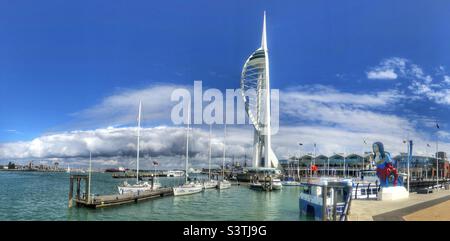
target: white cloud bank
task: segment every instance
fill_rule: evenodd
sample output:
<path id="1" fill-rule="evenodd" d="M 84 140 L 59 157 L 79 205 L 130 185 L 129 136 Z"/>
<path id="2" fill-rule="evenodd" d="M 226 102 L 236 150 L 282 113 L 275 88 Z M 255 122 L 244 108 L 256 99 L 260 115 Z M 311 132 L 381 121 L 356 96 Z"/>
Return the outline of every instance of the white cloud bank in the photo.
<path id="1" fill-rule="evenodd" d="M 59 159 L 72 158 L 75 163 L 81 159 L 87 160 L 90 151 L 95 159 L 102 160 L 102 165 L 114 165 L 121 164 L 127 166 L 133 163 L 136 156 L 137 136 L 137 128 L 128 127 L 116 128 L 111 127 L 103 129 L 98 129 L 86 131 L 73 131 L 42 136 L 28 142 L 17 142 L 0 144 L 0 158 L 25 159 L 25 158 L 38 159 Z M 149 158 L 149 155 L 156 160 L 165 160 L 163 165 L 174 164 L 169 162 L 183 163 L 185 152 L 186 131 L 184 127 L 173 127 L 162 126 L 151 128 L 141 128 L 140 149 L 141 156 Z M 246 155 L 250 155 L 250 148 L 245 146 L 250 142 L 251 131 L 247 130 L 228 128 L 227 151 L 230 157 L 234 156 L 241 157 Z M 190 156 L 193 160 L 206 162 L 208 158 L 209 136 L 209 132 L 198 128 L 190 132 Z M 221 159 L 223 151 L 223 136 L 222 129 L 214 131 L 212 142 L 212 157 L 216 159 Z"/>

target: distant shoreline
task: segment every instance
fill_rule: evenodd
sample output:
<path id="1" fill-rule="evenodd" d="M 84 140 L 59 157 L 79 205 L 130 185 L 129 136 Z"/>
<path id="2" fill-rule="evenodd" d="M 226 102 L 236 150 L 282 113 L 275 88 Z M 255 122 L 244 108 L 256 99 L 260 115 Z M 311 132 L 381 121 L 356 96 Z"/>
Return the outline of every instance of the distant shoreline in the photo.
<path id="1" fill-rule="evenodd" d="M 65 170 L 42 170 L 26 169 L 0 169 L 0 172 L 9 172 L 7 171 L 14 172 L 38 172 L 55 173 L 63 173 L 67 171 Z M 72 173 L 76 173 L 76 171 L 75 171 Z"/>
<path id="2" fill-rule="evenodd" d="M 5 172 L 9 171 L 14 172 L 47 172 L 58 173 L 65 172 L 65 170 L 57 171 L 59 170 L 28 170 L 12 169 L 0 169 L 0 171 Z"/>

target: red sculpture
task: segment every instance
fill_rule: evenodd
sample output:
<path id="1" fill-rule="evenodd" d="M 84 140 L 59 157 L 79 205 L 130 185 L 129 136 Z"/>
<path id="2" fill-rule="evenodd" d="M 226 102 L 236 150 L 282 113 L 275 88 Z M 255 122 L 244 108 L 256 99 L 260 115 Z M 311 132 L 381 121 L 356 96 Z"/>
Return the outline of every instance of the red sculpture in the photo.
<path id="1" fill-rule="evenodd" d="M 393 186 L 397 186 L 398 176 L 398 172 L 396 168 L 389 162 L 384 165 L 384 168 L 377 167 L 376 171 L 377 173 L 377 175 L 380 179 L 380 181 L 386 184 L 388 184 L 389 180 L 388 179 L 390 175 L 394 175 L 394 177 Z"/>

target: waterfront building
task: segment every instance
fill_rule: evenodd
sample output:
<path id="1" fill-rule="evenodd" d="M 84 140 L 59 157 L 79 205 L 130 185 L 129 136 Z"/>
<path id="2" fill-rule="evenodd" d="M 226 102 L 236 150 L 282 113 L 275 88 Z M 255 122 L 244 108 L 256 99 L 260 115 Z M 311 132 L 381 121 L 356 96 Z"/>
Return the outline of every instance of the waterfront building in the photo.
<path id="1" fill-rule="evenodd" d="M 340 154 L 335 154 L 331 156 L 319 155 L 315 157 L 310 154 L 304 155 L 300 157 L 291 157 L 286 160 L 280 161 L 280 165 L 284 171 L 284 173 L 295 173 L 295 175 L 299 175 L 302 177 L 306 177 L 312 175 L 311 170 L 311 166 L 314 165 L 318 168 L 317 175 L 322 175 L 356 177 L 359 175 L 359 171 L 362 170 L 367 169 L 371 167 L 371 156 L 369 155 L 362 156 L 362 155 L 352 153 L 348 155 Z"/>
<path id="2" fill-rule="evenodd" d="M 447 156 L 445 152 L 438 152 L 439 164 L 438 168 L 436 168 L 437 161 L 436 163 L 436 157 L 414 155 L 411 157 L 410 166 L 411 179 L 435 179 L 437 169 L 439 172 L 439 178 L 450 178 L 449 166 L 449 162 Z M 400 171 L 406 173 L 407 171 L 407 163 L 408 157 L 406 153 L 401 153 L 393 158 L 398 161 L 398 167 Z"/>
<path id="3" fill-rule="evenodd" d="M 314 158 L 313 159 L 313 164 L 319 166 L 327 167 L 328 165 L 328 157 L 324 155 L 320 155 Z"/>
<path id="4" fill-rule="evenodd" d="M 345 176 L 350 177 L 359 177 L 359 170 L 366 170 L 374 168 L 372 161 L 372 154 L 366 152 L 364 156 L 354 153 L 350 153 L 349 155 L 335 154 L 330 156 L 322 155 L 315 157 L 309 154 L 298 157 L 291 157 L 280 161 L 280 165 L 283 169 L 283 173 L 293 173 L 302 177 L 306 177 L 311 175 L 311 165 L 315 165 L 318 169 L 317 175 Z M 436 179 L 436 158 L 427 156 L 413 155 L 410 164 L 410 171 L 412 180 L 421 179 Z M 450 178 L 450 166 L 449 161 L 445 152 L 439 152 L 439 178 Z M 394 160 L 398 161 L 398 167 L 400 173 L 407 173 L 407 153 L 402 153 L 393 157 Z"/>

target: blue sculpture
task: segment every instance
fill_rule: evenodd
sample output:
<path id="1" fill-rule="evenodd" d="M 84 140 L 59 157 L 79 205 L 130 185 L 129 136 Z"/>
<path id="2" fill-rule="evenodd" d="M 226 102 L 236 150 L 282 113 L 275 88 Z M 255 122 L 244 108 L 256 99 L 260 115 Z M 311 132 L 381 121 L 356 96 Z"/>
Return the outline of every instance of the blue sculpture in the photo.
<path id="1" fill-rule="evenodd" d="M 403 180 L 399 177 L 397 167 L 397 161 L 393 160 L 388 152 L 385 152 L 383 144 L 380 142 L 375 142 L 372 147 L 373 147 L 374 159 L 376 165 L 376 169 L 377 175 L 380 181 L 380 187 L 387 187 L 400 185 L 401 187 L 403 184 Z"/>

